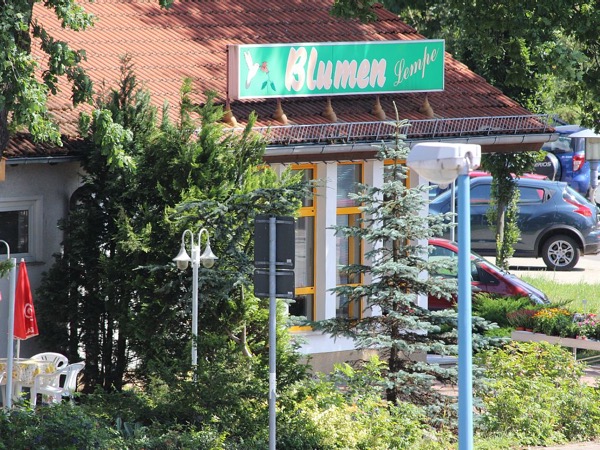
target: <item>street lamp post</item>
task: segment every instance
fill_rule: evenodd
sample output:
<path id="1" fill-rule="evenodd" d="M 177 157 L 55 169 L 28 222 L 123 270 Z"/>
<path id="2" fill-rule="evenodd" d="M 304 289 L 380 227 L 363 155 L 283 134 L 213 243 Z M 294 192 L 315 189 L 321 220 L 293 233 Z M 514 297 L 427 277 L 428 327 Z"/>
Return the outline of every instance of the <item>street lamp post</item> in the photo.
<path id="1" fill-rule="evenodd" d="M 472 450 L 473 446 L 472 361 L 472 312 L 470 272 L 471 237 L 470 228 L 470 193 L 469 172 L 480 165 L 481 150 L 479 145 L 451 143 L 420 143 L 413 147 L 407 158 L 407 166 L 425 178 L 435 183 L 450 183 L 457 179 L 458 195 L 458 353 L 458 420 L 459 450 Z"/>
<path id="2" fill-rule="evenodd" d="M 178 269 L 183 270 L 187 269 L 189 263 L 192 262 L 192 272 L 193 276 L 192 287 L 192 346 L 191 361 L 195 380 L 195 375 L 197 364 L 197 348 L 198 326 L 198 270 L 200 262 L 206 268 L 211 268 L 214 264 L 217 258 L 212 251 L 210 245 L 210 238 L 207 230 L 202 227 L 197 236 L 197 241 L 194 240 L 194 235 L 191 230 L 187 229 L 183 232 L 181 240 L 181 247 L 179 253 L 173 260 L 177 265 Z M 191 258 L 186 250 L 186 244 L 185 239 L 186 235 L 189 235 Z M 203 233 L 206 233 L 206 243 L 204 251 L 201 250 Z"/>

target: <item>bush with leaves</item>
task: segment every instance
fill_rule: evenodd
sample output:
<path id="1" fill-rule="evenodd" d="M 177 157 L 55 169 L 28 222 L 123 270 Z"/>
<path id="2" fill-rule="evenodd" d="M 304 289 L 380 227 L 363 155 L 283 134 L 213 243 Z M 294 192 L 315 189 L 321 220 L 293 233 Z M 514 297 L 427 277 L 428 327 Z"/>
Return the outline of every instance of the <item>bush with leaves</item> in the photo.
<path id="1" fill-rule="evenodd" d="M 337 365 L 332 374 L 299 380 L 279 392 L 277 415 L 277 447 L 288 450 L 329 449 L 365 450 L 410 449 L 448 450 L 453 439 L 450 433 L 439 433 L 431 429 L 424 411 L 417 406 L 401 402 L 394 405 L 381 398 L 384 381 L 380 371 L 385 363 L 375 357 L 357 369 L 346 364 Z M 109 393 L 100 391 L 82 397 L 81 409 L 92 417 L 99 416 L 110 419 L 111 437 L 121 440 L 120 449 L 163 449 L 176 448 L 200 450 L 262 450 L 268 447 L 268 403 L 255 395 L 251 389 L 237 390 L 240 394 L 237 405 L 233 405 L 233 394 L 224 394 L 225 385 L 211 393 L 226 374 L 218 375 L 212 383 L 205 383 L 218 372 L 224 372 L 223 368 L 210 370 L 207 363 L 202 369 L 208 371 L 195 383 L 189 380 L 168 387 L 158 383 L 143 391 L 133 390 Z M 239 383 L 246 384 L 251 374 L 244 375 L 241 362 L 226 375 L 240 378 Z M 222 410 L 206 406 L 209 401 L 217 402 L 220 395 L 225 398 Z"/>
<path id="2" fill-rule="evenodd" d="M 480 428 L 484 435 L 513 435 L 516 442 L 522 445 L 547 445 L 561 442 L 594 439 L 600 435 L 600 393 L 596 388 L 583 384 L 581 380 L 585 366 L 575 360 L 571 352 L 559 346 L 546 343 L 534 343 L 512 342 L 502 348 L 492 350 L 479 354 L 479 361 L 486 370 L 488 380 L 478 393 L 482 400 Z"/>
<path id="3" fill-rule="evenodd" d="M 0 409 L 0 450 L 24 450 L 28 449 L 45 450 L 52 450 L 56 449 L 73 450 L 93 448 L 98 449 L 105 449 L 126 448 L 118 432 L 113 428 L 104 416 L 89 414 L 86 410 L 68 403 L 64 403 L 50 407 L 44 407 L 33 409 L 18 406 L 11 410 Z"/>
<path id="4" fill-rule="evenodd" d="M 436 433 L 429 426 L 425 411 L 420 407 L 404 402 L 391 403 L 381 398 L 385 379 L 382 375 L 382 369 L 386 364 L 375 356 L 358 368 L 345 364 L 336 364 L 331 374 L 321 376 L 317 379 L 299 383 L 285 394 L 281 400 L 281 414 L 278 424 L 282 434 L 278 439 L 278 448 L 293 449 L 315 448 L 324 449 L 367 449 L 371 450 L 404 449 L 417 449 L 424 448 L 441 450 L 449 448 L 452 437 L 443 433 Z M 311 443 L 307 438 L 314 439 Z"/>
<path id="5" fill-rule="evenodd" d="M 528 297 L 500 297 L 489 294 L 480 293 L 473 296 L 473 313 L 484 318 L 489 321 L 495 323 L 500 327 L 512 326 L 507 317 L 507 314 L 517 310 L 528 308 L 533 309 L 533 305 Z"/>

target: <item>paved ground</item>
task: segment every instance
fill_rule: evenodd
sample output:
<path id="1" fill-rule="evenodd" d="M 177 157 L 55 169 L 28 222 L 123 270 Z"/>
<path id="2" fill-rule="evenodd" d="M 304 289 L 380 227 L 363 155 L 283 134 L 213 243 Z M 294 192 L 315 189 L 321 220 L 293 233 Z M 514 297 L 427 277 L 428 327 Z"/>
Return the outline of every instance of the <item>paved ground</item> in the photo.
<path id="1" fill-rule="evenodd" d="M 570 271 L 549 271 L 541 258 L 510 258 L 510 272 L 518 276 L 543 277 L 560 282 L 573 283 L 581 282 L 594 283 L 600 283 L 600 255 L 589 255 L 581 257 L 576 267 Z M 488 258 L 490 261 L 495 262 L 495 258 Z"/>
<path id="2" fill-rule="evenodd" d="M 524 450 L 584 450 L 600 450 L 600 440 L 595 442 L 588 442 L 582 443 L 568 444 L 560 446 L 542 447 L 525 447 Z"/>

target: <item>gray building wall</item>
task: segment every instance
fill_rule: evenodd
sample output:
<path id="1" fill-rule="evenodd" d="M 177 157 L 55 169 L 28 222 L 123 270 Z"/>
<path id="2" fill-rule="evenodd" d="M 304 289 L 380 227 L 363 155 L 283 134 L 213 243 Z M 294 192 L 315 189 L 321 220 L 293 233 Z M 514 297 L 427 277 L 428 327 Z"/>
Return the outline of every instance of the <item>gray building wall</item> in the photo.
<path id="1" fill-rule="evenodd" d="M 30 253 L 26 255 L 12 254 L 20 262 L 22 256 L 24 256 L 33 293 L 34 307 L 38 299 L 35 290 L 40 284 L 43 272 L 48 270 L 54 262 L 52 255 L 60 251 L 64 233 L 58 228 L 58 221 L 67 215 L 70 197 L 80 185 L 80 167 L 78 162 L 63 162 L 56 164 L 40 163 L 11 165 L 8 159 L 6 166 L 6 176 L 4 181 L 0 181 L 0 209 L 5 205 L 33 202 L 35 206 L 33 215 L 30 219 L 30 235 L 33 239 Z M 0 357 L 7 357 L 9 281 L 7 276 L 0 280 L 0 290 L 2 297 L 0 304 Z M 37 338 L 33 337 L 21 343 L 21 356 L 30 356 L 38 351 Z M 0 256 L 4 260 L 6 255 Z M 53 349 L 43 349 L 49 351 Z"/>

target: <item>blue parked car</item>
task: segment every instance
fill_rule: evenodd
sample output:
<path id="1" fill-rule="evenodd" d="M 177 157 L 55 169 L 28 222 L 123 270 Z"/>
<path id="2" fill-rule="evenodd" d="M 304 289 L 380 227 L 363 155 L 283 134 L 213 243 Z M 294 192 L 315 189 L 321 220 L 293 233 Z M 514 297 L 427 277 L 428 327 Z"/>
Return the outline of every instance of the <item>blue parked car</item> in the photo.
<path id="1" fill-rule="evenodd" d="M 546 156 L 544 160 L 535 164 L 534 172 L 546 176 L 551 180 L 566 182 L 571 187 L 581 194 L 588 198 L 590 187 L 590 166 L 585 157 L 585 138 L 571 138 L 570 135 L 574 133 L 586 129 L 578 125 L 562 125 L 554 127 L 560 137 L 555 141 L 549 142 L 543 145 L 542 150 L 547 152 Z"/>
<path id="2" fill-rule="evenodd" d="M 520 192 L 517 223 L 522 236 L 514 247 L 514 257 L 542 257 L 549 270 L 570 270 L 577 264 L 581 255 L 600 253 L 600 225 L 598 221 L 598 208 L 564 182 L 519 178 L 516 183 Z M 471 215 L 471 243 L 472 251 L 485 256 L 494 256 L 496 252 L 495 230 L 489 225 L 486 214 L 489 208 L 492 177 L 479 177 L 470 179 L 471 195 L 470 211 Z M 451 212 L 451 192 L 447 191 L 432 200 L 429 206 L 430 214 Z M 457 198 L 461 195 L 457 188 Z"/>

